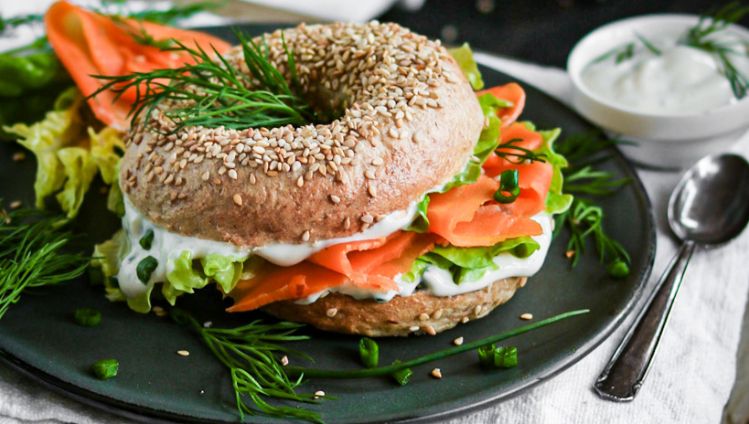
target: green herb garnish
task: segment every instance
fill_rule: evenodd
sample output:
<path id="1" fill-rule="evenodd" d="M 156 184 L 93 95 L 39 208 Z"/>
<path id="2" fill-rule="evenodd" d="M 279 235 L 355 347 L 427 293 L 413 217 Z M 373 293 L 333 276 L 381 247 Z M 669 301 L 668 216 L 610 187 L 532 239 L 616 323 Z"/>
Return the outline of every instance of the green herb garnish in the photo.
<path id="1" fill-rule="evenodd" d="M 77 324 L 81 326 L 88 327 L 93 327 L 98 326 L 101 322 L 102 317 L 101 313 L 97 310 L 92 308 L 79 308 L 74 311 L 74 319 Z"/>
<path id="2" fill-rule="evenodd" d="M 139 280 L 144 284 L 148 284 L 151 276 L 158 266 L 158 261 L 154 257 L 149 255 L 141 260 L 136 267 L 136 273 Z"/>
<path id="3" fill-rule="evenodd" d="M 749 14 L 749 6 L 744 6 L 737 2 L 732 2 L 713 12 L 701 16 L 698 22 L 694 27 L 690 28 L 680 42 L 688 46 L 699 49 L 712 54 L 721 68 L 722 72 L 730 84 L 732 90 L 737 99 L 745 98 L 749 89 L 749 78 L 738 70 L 731 59 L 731 55 L 749 56 L 749 50 L 745 43 L 736 43 L 720 42 L 710 38 L 715 34 L 724 30 Z"/>
<path id="4" fill-rule="evenodd" d="M 283 367 L 275 356 L 296 354 L 307 358 L 305 354 L 294 351 L 279 343 L 307 340 L 308 336 L 293 334 L 304 325 L 287 322 L 266 324 L 258 320 L 236 328 L 206 328 L 185 312 L 177 309 L 172 309 L 171 316 L 176 322 L 187 326 L 197 333 L 205 344 L 222 364 L 229 370 L 235 395 L 237 409 L 243 421 L 246 414 L 253 415 L 260 413 L 279 418 L 293 418 L 316 422 L 322 422 L 319 414 L 313 411 L 295 406 L 275 405 L 267 402 L 272 399 L 276 399 L 306 403 L 317 403 L 315 395 L 296 392 L 303 379 L 302 375 L 292 380 L 287 374 L 287 367 Z"/>
<path id="5" fill-rule="evenodd" d="M 162 69 L 119 76 L 95 76 L 107 82 L 91 95 L 93 96 L 110 89 L 118 96 L 132 89 L 135 93 L 135 101 L 130 112 L 131 118 L 135 120 L 144 113 L 148 116 L 159 105 L 172 103 L 174 107 L 166 111 L 165 115 L 175 123 L 178 129 L 184 126 L 222 127 L 234 129 L 252 127 L 273 127 L 287 125 L 303 125 L 317 120 L 317 115 L 295 87 L 299 86 L 293 54 L 287 48 L 287 60 L 291 75 L 291 85 L 286 78 L 270 61 L 268 48 L 263 38 L 259 43 L 247 38 L 240 32 L 235 32 L 243 51 L 244 63 L 250 72 L 245 73 L 215 50 L 208 52 L 199 47 L 195 49 L 175 40 L 175 47 L 168 50 L 186 53 L 192 58 L 191 63 L 172 69 Z"/>
<path id="6" fill-rule="evenodd" d="M 482 367 L 489 368 L 512 368 L 518 366 L 518 353 L 517 348 L 513 346 L 505 347 L 499 347 L 494 344 L 490 344 L 479 347 L 477 350 L 479 361 Z"/>
<path id="7" fill-rule="evenodd" d="M 611 173 L 595 168 L 600 163 L 609 159 L 611 155 L 605 152 L 620 141 L 608 139 L 596 132 L 571 135 L 557 145 L 557 151 L 569 160 L 570 166 L 563 170 L 564 178 L 564 192 L 575 196 L 569 209 L 556 217 L 555 236 L 559 234 L 562 228 L 567 228 L 570 232 L 566 253 L 572 267 L 576 266 L 584 253 L 589 239 L 593 242 L 601 263 L 605 263 L 608 274 L 615 278 L 625 278 L 629 273 L 629 266 L 631 259 L 627 251 L 620 243 L 609 236 L 604 227 L 604 210 L 591 197 L 609 196 L 632 181 L 626 178 L 621 179 L 615 178 Z"/>
<path id="8" fill-rule="evenodd" d="M 377 343 L 373 340 L 366 337 L 362 337 L 359 342 L 359 356 L 362 363 L 366 368 L 374 368 L 378 366 L 379 362 L 379 347 Z"/>
<path id="9" fill-rule="evenodd" d="M 500 188 L 494 193 L 493 197 L 497 202 L 505 204 L 514 202 L 520 193 L 520 189 L 518 183 L 519 174 L 517 169 L 507 170 L 502 172 L 500 176 Z"/>
<path id="10" fill-rule="evenodd" d="M 408 384 L 412 375 L 413 375 L 413 371 L 409 368 L 405 368 L 394 372 L 391 377 L 401 386 L 404 386 Z M 393 365 L 397 365 L 401 363 L 401 361 L 397 360 L 393 362 Z"/>
<path id="11" fill-rule="evenodd" d="M 520 164 L 528 162 L 546 162 L 546 156 L 544 153 L 536 152 L 518 145 L 516 144 L 524 140 L 517 138 L 499 144 L 494 151 L 496 155 L 503 158 L 513 164 Z"/>
<path id="12" fill-rule="evenodd" d="M 60 284 L 81 276 L 88 265 L 90 258 L 81 254 L 68 252 L 69 244 L 72 238 L 72 234 L 62 228 L 66 222 L 62 217 L 31 209 L 21 209 L 9 212 L 0 209 L 0 320 L 13 304 L 17 303 L 25 290 Z"/>
<path id="13" fill-rule="evenodd" d="M 492 336 L 469 343 L 445 349 L 405 361 L 381 367 L 355 370 L 330 370 L 299 367 L 287 367 L 287 374 L 294 376 L 303 376 L 307 378 L 333 378 L 338 379 L 389 376 L 398 371 L 436 361 L 464 352 L 474 350 L 486 345 L 499 342 L 524 333 L 576 316 L 588 313 L 588 309 L 567 312 L 530 324 Z"/>
<path id="14" fill-rule="evenodd" d="M 96 377 L 101 380 L 107 380 L 117 376 L 119 368 L 119 364 L 118 360 L 114 359 L 105 359 L 96 362 L 92 365 L 91 370 Z"/>
<path id="15" fill-rule="evenodd" d="M 139 243 L 142 248 L 146 250 L 150 250 L 154 237 L 154 233 L 153 229 L 148 229 L 142 237 L 140 238 Z"/>

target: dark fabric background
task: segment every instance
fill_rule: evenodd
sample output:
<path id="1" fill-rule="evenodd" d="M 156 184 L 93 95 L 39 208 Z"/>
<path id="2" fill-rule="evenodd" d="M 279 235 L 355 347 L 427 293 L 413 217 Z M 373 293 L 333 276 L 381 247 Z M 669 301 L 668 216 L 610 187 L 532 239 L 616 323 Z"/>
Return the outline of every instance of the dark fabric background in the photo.
<path id="1" fill-rule="evenodd" d="M 657 13 L 685 13 L 698 14 L 728 3 L 720 1 L 700 0 L 607 0 L 455 0 L 427 0 L 423 8 L 416 12 L 408 12 L 396 7 L 382 16 L 380 20 L 397 22 L 432 38 L 440 38 L 448 44 L 469 42 L 474 48 L 542 64 L 565 67 L 568 53 L 579 39 L 592 30 L 608 22 L 637 15 Z M 745 26 L 749 26 L 749 16 L 740 21 Z"/>

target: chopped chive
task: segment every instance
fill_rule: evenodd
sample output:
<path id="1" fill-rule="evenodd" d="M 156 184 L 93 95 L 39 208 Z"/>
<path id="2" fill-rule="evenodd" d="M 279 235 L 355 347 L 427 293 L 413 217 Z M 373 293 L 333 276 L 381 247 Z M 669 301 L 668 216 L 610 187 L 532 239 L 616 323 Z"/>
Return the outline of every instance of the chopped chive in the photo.
<path id="1" fill-rule="evenodd" d="M 477 349 L 479 360 L 482 367 L 489 368 L 511 368 L 517 366 L 518 364 L 517 348 L 513 346 L 507 347 L 498 347 L 494 344 L 484 345 Z"/>
<path id="2" fill-rule="evenodd" d="M 626 277 L 630 272 L 629 266 L 623 259 L 618 258 L 613 261 L 607 266 L 607 271 L 610 276 L 617 279 Z"/>
<path id="3" fill-rule="evenodd" d="M 360 339 L 359 344 L 359 354 L 361 361 L 366 368 L 374 368 L 378 366 L 379 360 L 379 348 L 377 342 L 369 338 L 364 337 Z"/>
<path id="4" fill-rule="evenodd" d="M 142 248 L 146 250 L 150 250 L 154 237 L 154 233 L 152 229 L 148 229 L 144 235 L 140 238 L 139 243 Z"/>
<path id="5" fill-rule="evenodd" d="M 79 308 L 74 311 L 74 319 L 77 324 L 81 326 L 88 327 L 93 327 L 98 326 L 101 322 L 101 314 L 98 310 L 91 308 Z"/>
<path id="6" fill-rule="evenodd" d="M 401 369 L 392 373 L 393 378 L 400 386 L 404 386 L 409 383 L 410 379 L 414 372 L 409 368 L 404 368 L 406 369 Z M 398 364 L 402 361 L 396 360 L 393 362 L 393 366 Z"/>
<path id="7" fill-rule="evenodd" d="M 495 192 L 494 197 L 495 200 L 500 203 L 513 203 L 520 194 L 520 189 L 518 183 L 518 171 L 515 169 L 503 171 L 500 177 L 500 188 Z"/>
<path id="8" fill-rule="evenodd" d="M 139 262 L 136 268 L 136 273 L 139 280 L 144 284 L 148 284 L 152 273 L 154 272 L 158 265 L 158 261 L 152 256 L 148 256 Z"/>
<path id="9" fill-rule="evenodd" d="M 119 362 L 115 359 L 105 359 L 96 362 L 92 365 L 91 369 L 93 373 L 98 379 L 103 380 L 111 379 L 117 375 L 119 368 Z"/>

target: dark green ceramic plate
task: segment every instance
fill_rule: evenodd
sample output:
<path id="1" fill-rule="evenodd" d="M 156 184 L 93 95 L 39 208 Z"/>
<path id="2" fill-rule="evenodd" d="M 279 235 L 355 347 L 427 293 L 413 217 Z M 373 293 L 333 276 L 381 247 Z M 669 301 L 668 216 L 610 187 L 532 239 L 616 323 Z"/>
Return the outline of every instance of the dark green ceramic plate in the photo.
<path id="1" fill-rule="evenodd" d="M 486 372 L 477 365 L 475 353 L 467 353 L 438 363 L 445 378 L 437 382 L 428 376 L 430 366 L 418 368 L 410 384 L 399 388 L 386 379 L 349 381 L 317 380 L 306 383 L 305 390 L 322 390 L 338 398 L 315 407 L 327 422 L 428 421 L 466 412 L 501 401 L 547 379 L 581 359 L 607 337 L 631 309 L 649 275 L 655 248 L 654 226 L 649 201 L 633 169 L 615 148 L 605 168 L 616 175 L 633 179 L 633 183 L 614 196 L 604 200 L 607 230 L 632 253 L 632 273 L 624 282 L 609 279 L 593 254 L 587 255 L 573 271 L 563 255 L 566 236 L 554 241 L 543 268 L 511 301 L 487 317 L 433 337 L 381 340 L 382 363 L 410 357 L 450 346 L 450 341 L 461 335 L 470 341 L 523 324 L 517 317 L 527 311 L 540 318 L 575 309 L 590 308 L 590 313 L 511 340 L 520 350 L 520 365 L 515 369 Z M 92 287 L 83 279 L 25 296 L 0 322 L 0 356 L 10 365 L 35 378 L 55 390 L 93 406 L 144 421 L 213 422 L 237 422 L 228 374 L 192 334 L 165 319 L 130 312 L 125 305 L 106 302 L 100 288 Z M 532 120 L 541 128 L 561 127 L 566 135 L 588 131 L 594 128 L 571 110 L 526 83 L 527 105 L 523 118 Z M 9 143 L 0 143 L 0 198 L 33 204 L 34 161 L 11 162 L 11 154 L 20 149 Z M 297 346 L 310 354 L 325 368 L 356 368 L 356 338 L 310 331 L 313 339 Z M 107 239 L 118 227 L 118 220 L 105 210 L 103 196 L 93 188 L 75 225 L 89 244 Z M 221 299 L 209 289 L 195 296 L 186 296 L 180 305 L 202 319 L 227 324 L 253 319 L 257 315 L 225 316 Z M 94 379 L 87 370 L 95 360 L 110 357 L 118 358 L 121 365 L 119 377 L 104 382 Z M 71 315 L 77 307 L 93 307 L 102 311 L 104 318 L 99 328 L 85 328 L 74 325 Z M 512 78 L 486 68 L 481 68 L 488 87 L 508 81 Z M 187 358 L 174 354 L 179 348 L 191 351 Z M 264 30 L 268 27 L 249 27 L 250 31 Z M 218 34 L 227 34 L 226 29 L 214 29 Z"/>

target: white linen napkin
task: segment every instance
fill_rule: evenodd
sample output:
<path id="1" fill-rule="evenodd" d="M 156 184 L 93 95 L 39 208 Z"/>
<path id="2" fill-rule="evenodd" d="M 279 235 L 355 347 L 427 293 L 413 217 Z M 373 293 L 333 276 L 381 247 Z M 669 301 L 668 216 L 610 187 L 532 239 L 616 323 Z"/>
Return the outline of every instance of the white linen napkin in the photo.
<path id="1" fill-rule="evenodd" d="M 737 239 L 720 249 L 698 250 L 692 260 L 653 368 L 636 400 L 625 405 L 600 400 L 591 390 L 593 382 L 605 365 L 629 324 L 631 318 L 598 348 L 582 360 L 555 378 L 516 397 L 476 413 L 451 420 L 450 424 L 463 424 L 479 422 L 558 423 L 578 422 L 633 423 L 716 423 L 720 421 L 735 378 L 736 355 L 749 283 L 749 268 L 745 265 L 749 256 L 749 230 Z M 126 423 L 130 421 L 101 412 L 55 394 L 17 373 L 0 365 L 0 423 Z M 675 251 L 675 244 L 666 232 L 665 207 L 669 193 L 679 178 L 679 174 L 638 170 L 654 205 L 658 227 L 656 259 L 650 286 L 655 282 Z M 563 101 L 569 101 L 570 83 L 564 71 L 477 53 L 477 59 L 483 63 L 531 83 Z M 747 422 L 747 386 L 742 387 L 743 398 L 739 396 L 736 405 L 734 422 Z M 46 0 L 15 2 L 20 12 L 42 11 L 52 1 Z M 749 157 L 749 137 L 745 137 L 734 147 L 737 152 Z M 197 25 L 213 24 L 220 21 L 197 18 L 191 22 Z M 7 10 L 3 1 L 3 15 L 14 15 Z M 9 47 L 0 41 L 0 52 Z"/>

